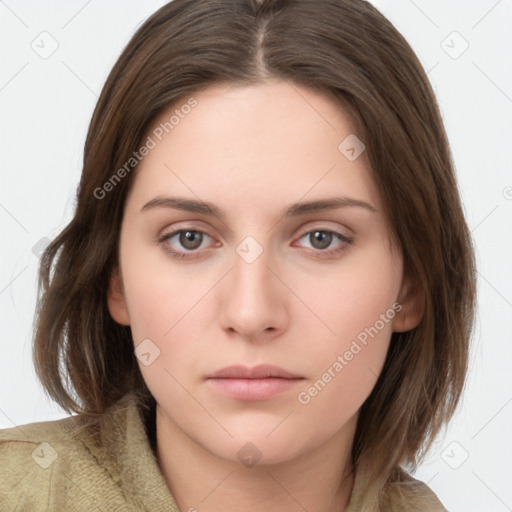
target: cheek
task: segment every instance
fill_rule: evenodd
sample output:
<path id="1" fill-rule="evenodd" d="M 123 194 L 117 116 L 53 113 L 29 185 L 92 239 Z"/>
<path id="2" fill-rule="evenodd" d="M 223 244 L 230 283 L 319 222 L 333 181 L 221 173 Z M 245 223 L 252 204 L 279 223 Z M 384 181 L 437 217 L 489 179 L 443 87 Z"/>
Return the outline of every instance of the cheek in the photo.
<path id="1" fill-rule="evenodd" d="M 366 329 L 372 327 L 394 304 L 398 296 L 401 280 L 401 267 L 393 257 L 378 244 L 371 250 L 360 251 L 351 255 L 328 274 L 319 275 L 315 278 L 309 276 L 303 279 L 304 286 L 300 291 L 325 325 L 323 332 L 331 344 L 343 348 L 345 343 Z M 389 337 L 391 333 L 391 322 L 386 322 L 383 327 L 379 321 L 379 330 Z"/>
<path id="2" fill-rule="evenodd" d="M 317 288 L 309 288 L 307 296 L 324 325 L 312 318 L 309 332 L 313 333 L 312 324 L 316 322 L 318 331 L 312 353 L 310 344 L 303 344 L 304 353 L 310 353 L 312 372 L 309 384 L 297 397 L 300 404 L 339 419 L 348 418 L 357 411 L 372 390 L 382 369 L 387 353 L 392 332 L 393 319 L 401 307 L 396 302 L 400 286 L 401 268 L 385 251 L 373 251 L 347 260 L 333 276 L 317 281 Z"/>
<path id="3" fill-rule="evenodd" d="M 146 338 L 164 341 L 169 338 L 187 322 L 189 316 L 193 311 L 194 306 L 207 291 L 206 279 L 199 280 L 183 271 L 184 267 L 174 262 L 166 255 L 162 249 L 148 246 L 146 242 L 135 243 L 127 238 L 122 249 L 126 255 L 122 263 L 122 269 L 125 293 L 127 300 L 131 323 L 132 334 L 135 344 Z"/>
<path id="4" fill-rule="evenodd" d="M 357 320 L 351 319 L 349 326 L 339 324 L 339 331 L 346 328 L 350 330 L 350 334 L 339 338 L 334 346 L 324 346 L 321 355 L 315 363 L 316 373 L 298 393 L 296 399 L 305 416 L 324 418 L 318 427 L 318 434 L 327 437 L 332 434 L 354 417 L 374 388 L 385 362 L 391 335 L 391 321 L 373 320 L 370 314 L 367 318 Z"/>
<path id="5" fill-rule="evenodd" d="M 205 354 L 201 347 L 208 337 L 207 329 L 214 325 L 215 315 L 208 291 L 212 288 L 218 279 L 216 275 L 193 274 L 183 266 L 174 263 L 161 251 L 138 250 L 137 244 L 126 244 L 124 254 L 130 255 L 123 260 L 122 268 L 125 292 L 130 316 L 132 336 L 136 352 L 149 353 L 150 357 L 138 358 L 139 366 L 145 381 L 153 395 L 158 398 L 171 397 L 174 401 L 189 400 L 178 383 L 185 384 L 198 375 L 197 367 L 205 363 Z"/>

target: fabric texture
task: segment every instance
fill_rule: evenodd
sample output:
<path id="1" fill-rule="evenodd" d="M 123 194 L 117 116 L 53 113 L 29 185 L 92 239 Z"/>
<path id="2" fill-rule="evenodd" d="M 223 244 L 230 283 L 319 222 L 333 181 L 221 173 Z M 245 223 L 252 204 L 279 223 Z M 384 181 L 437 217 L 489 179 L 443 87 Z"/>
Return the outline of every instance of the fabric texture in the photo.
<path id="1" fill-rule="evenodd" d="M 100 418 L 92 422 L 78 415 L 58 420 L 33 423 L 0 430 L 0 512 L 132 512 L 136 511 L 167 512 L 180 512 L 159 467 L 155 452 L 155 433 L 154 414 L 144 412 L 132 395 L 126 395 Z M 369 504 L 360 489 L 361 484 L 356 475 L 350 503 L 345 512 L 398 512 L 402 511 L 447 512 L 433 492 L 424 484 L 404 473 L 401 482 L 387 484 L 381 493 L 379 504 Z"/>

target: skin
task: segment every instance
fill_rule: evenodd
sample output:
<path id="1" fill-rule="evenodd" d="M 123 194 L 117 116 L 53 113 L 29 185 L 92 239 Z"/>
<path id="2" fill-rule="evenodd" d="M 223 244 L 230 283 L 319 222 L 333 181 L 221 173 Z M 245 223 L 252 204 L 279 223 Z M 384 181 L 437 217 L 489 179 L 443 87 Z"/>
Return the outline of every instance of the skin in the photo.
<path id="1" fill-rule="evenodd" d="M 348 116 L 331 97 L 283 81 L 271 80 L 254 87 L 213 86 L 193 96 L 199 103 L 140 163 L 126 203 L 120 238 L 119 268 L 112 276 L 109 293 L 109 312 L 118 323 L 131 326 L 135 347 L 148 338 L 161 354 L 148 366 L 138 362 L 144 378 L 157 403 L 157 453 L 161 469 L 180 510 L 322 511 L 345 510 L 353 487 L 350 458 L 358 411 L 370 393 L 382 369 L 392 332 L 413 329 L 422 317 L 403 272 L 401 252 L 393 245 L 365 152 L 352 162 L 339 151 L 338 146 L 354 130 Z M 293 388 L 267 400 L 250 402 L 226 397 L 204 380 L 213 371 L 238 363 L 251 367 L 263 363 L 276 365 L 305 378 Z M 308 404 L 299 403 L 298 392 L 309 389 L 349 347 L 358 334 L 376 323 L 397 302 L 403 307 Z M 281 212 L 287 204 L 342 195 L 369 203 L 375 211 L 352 205 L 283 219 Z M 163 207 L 140 210 L 156 196 L 177 196 L 211 202 L 226 212 L 225 219 Z M 263 252 L 250 264 L 235 250 L 247 236 L 253 237 Z M 256 465 L 246 466 L 236 454 L 249 442 L 262 454 Z M 309 232 L 319 230 L 351 237 L 350 245 L 335 236 L 323 245 Z M 193 244 L 178 234 L 160 243 L 160 238 L 179 229 L 199 231 Z M 187 101 L 187 97 L 159 116 L 156 126 Z M 164 249 L 169 246 L 190 256 L 176 260 Z"/>

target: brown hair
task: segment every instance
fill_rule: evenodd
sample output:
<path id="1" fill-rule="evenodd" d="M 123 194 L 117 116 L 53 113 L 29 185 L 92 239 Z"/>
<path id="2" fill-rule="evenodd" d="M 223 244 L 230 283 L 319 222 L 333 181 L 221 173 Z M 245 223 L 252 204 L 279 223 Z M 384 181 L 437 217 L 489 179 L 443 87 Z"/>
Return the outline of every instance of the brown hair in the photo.
<path id="1" fill-rule="evenodd" d="M 353 461 L 371 485 L 391 478 L 407 464 L 413 467 L 455 410 L 462 392 L 467 368 L 468 347 L 473 325 L 475 294 L 475 266 L 471 238 L 463 214 L 449 146 L 434 94 L 423 68 L 407 42 L 384 16 L 364 0 L 176 0 L 157 10 L 135 33 L 110 73 L 94 111 L 85 145 L 83 169 L 74 218 L 46 249 L 41 259 L 38 308 L 35 327 L 34 356 L 36 371 L 49 396 L 68 412 L 100 414 L 129 391 L 152 400 L 137 365 L 130 328 L 114 322 L 107 307 L 108 281 L 117 262 L 118 240 L 125 201 L 136 169 L 118 182 L 106 199 L 97 199 L 95 192 L 134 154 L 155 118 L 178 99 L 220 82 L 236 85 L 257 84 L 272 76 L 328 94 L 350 110 L 363 140 L 392 233 L 403 253 L 405 275 L 410 277 L 424 299 L 424 314 L 419 326 L 405 333 L 393 333 L 385 366 L 372 393 L 361 407 L 353 450 Z"/>

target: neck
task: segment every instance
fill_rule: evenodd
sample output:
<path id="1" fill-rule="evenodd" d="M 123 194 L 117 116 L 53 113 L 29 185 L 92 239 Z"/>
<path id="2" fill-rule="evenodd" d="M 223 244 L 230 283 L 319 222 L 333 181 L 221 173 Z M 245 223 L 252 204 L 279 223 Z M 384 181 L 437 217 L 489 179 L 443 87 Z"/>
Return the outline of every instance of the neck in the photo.
<path id="1" fill-rule="evenodd" d="M 351 496 L 354 482 L 351 451 L 357 417 L 352 418 L 346 425 L 323 444 L 290 460 L 273 464 L 246 466 L 239 462 L 224 459 L 206 449 L 178 428 L 157 405 L 156 415 L 157 435 L 157 459 L 170 490 L 180 510 L 190 512 L 233 512 L 243 510 L 254 512 L 305 510 L 309 512 L 342 512 L 346 510 Z"/>

